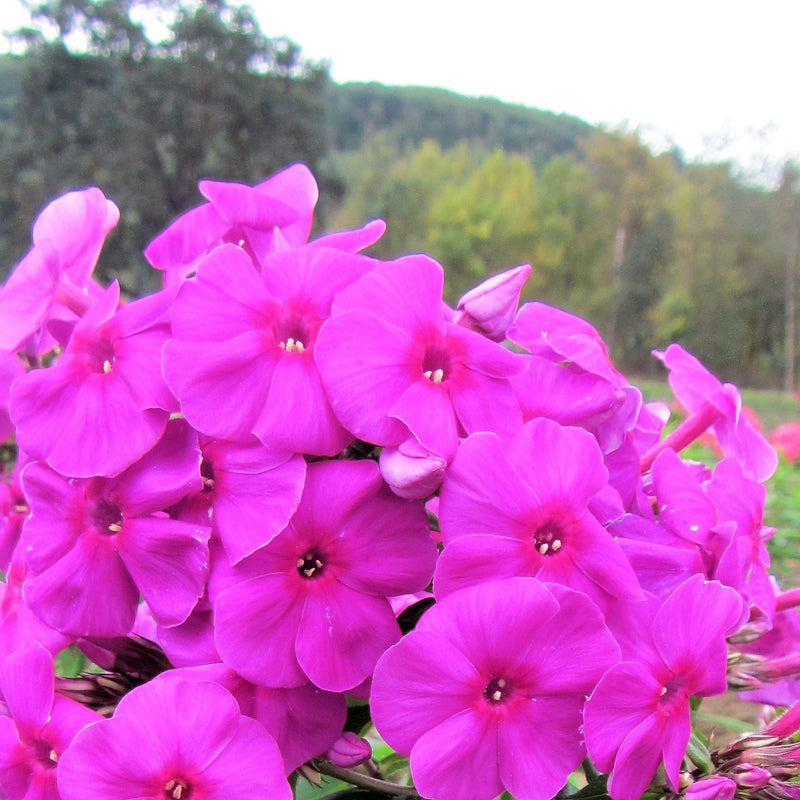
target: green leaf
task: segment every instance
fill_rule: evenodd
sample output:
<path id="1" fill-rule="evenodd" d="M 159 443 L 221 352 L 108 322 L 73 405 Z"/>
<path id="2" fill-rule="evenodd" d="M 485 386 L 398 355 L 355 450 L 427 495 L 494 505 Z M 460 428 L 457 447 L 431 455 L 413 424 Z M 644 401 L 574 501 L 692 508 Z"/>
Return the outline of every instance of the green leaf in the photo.
<path id="1" fill-rule="evenodd" d="M 710 754 L 708 750 L 696 733 L 693 732 L 688 743 L 686 754 L 697 767 L 708 773 L 712 772 L 713 766 Z"/>

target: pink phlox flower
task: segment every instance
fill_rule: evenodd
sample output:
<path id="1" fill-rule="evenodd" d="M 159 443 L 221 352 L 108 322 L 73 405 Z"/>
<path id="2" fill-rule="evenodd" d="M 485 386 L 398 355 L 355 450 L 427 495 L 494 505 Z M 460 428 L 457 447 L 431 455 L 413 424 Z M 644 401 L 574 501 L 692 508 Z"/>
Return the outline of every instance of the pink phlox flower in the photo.
<path id="1" fill-rule="evenodd" d="M 524 264 L 491 276 L 462 296 L 456 305 L 459 312 L 458 323 L 477 331 L 491 339 L 500 342 L 505 340 L 507 331 L 516 316 L 521 291 L 531 271 L 530 264 Z"/>
<path id="2" fill-rule="evenodd" d="M 738 787 L 736 783 L 731 779 L 727 777 L 718 775 L 702 779 L 693 783 L 685 789 L 683 796 L 689 800 L 733 800 L 735 794 Z"/>
<path id="3" fill-rule="evenodd" d="M 716 411 L 716 419 L 711 428 L 726 455 L 735 459 L 747 477 L 763 482 L 773 474 L 778 462 L 777 452 L 743 412 L 741 396 L 738 389 L 732 384 L 723 384 L 694 357 L 677 344 L 672 344 L 664 351 L 654 351 L 654 355 L 662 361 L 669 371 L 669 383 L 676 397 L 692 414 L 699 413 L 706 404 Z"/>
<path id="4" fill-rule="evenodd" d="M 163 510 L 200 487 L 200 456 L 196 435 L 182 419 L 170 422 L 160 442 L 140 460 L 115 478 L 65 479 L 41 463 L 30 463 L 23 472 L 22 484 L 31 509 L 20 539 L 31 574 L 25 584 L 25 598 L 35 612 L 53 628 L 79 636 L 126 636 L 134 623 L 140 592 L 162 624 L 177 624 L 185 620 L 204 591 L 207 574 L 209 528 L 169 518 Z"/>
<path id="5" fill-rule="evenodd" d="M 322 325 L 317 344 L 317 363 L 334 410 L 343 424 L 359 438 L 383 446 L 398 446 L 412 434 L 423 448 L 448 460 L 454 455 L 459 437 L 478 430 L 490 430 L 510 434 L 521 425 L 519 405 L 507 379 L 525 369 L 524 359 L 477 333 L 446 321 L 442 306 L 443 272 L 441 266 L 427 256 L 417 255 L 379 264 L 369 274 L 340 293 L 333 304 L 333 316 Z"/>
<path id="6" fill-rule="evenodd" d="M 214 606 L 217 649 L 224 662 L 253 683 L 278 687 L 300 686 L 309 679 L 317 686 L 328 691 L 347 691 L 369 677 L 380 654 L 401 637 L 388 597 L 424 590 L 432 577 L 436 551 L 421 504 L 394 496 L 382 481 L 377 464 L 371 461 L 331 461 L 309 464 L 300 505 L 286 529 L 261 549 L 231 569 L 224 581 L 216 567 L 210 588 Z"/>
<path id="7" fill-rule="evenodd" d="M 763 484 L 747 476 L 737 461 L 731 458 L 727 458 L 717 464 L 707 487 L 708 494 L 715 506 L 719 522 L 715 528 L 716 538 L 715 543 L 716 565 L 712 577 L 740 591 L 748 602 L 756 606 L 769 620 L 775 613 L 775 595 L 769 574 L 770 558 L 766 545 L 776 530 L 763 524 L 766 490 Z"/>
<path id="8" fill-rule="evenodd" d="M 99 714 L 69 699 L 54 693 L 53 657 L 42 646 L 33 644 L 20 652 L 7 656 L 0 667 L 0 691 L 10 716 L 0 716 L 0 790 L 8 800 L 59 800 L 56 782 L 56 769 L 58 762 L 79 731 L 102 718 Z"/>
<path id="9" fill-rule="evenodd" d="M 122 698 L 110 719 L 104 719 L 82 730 L 59 760 L 57 772 L 58 788 L 62 800 L 89 800 L 124 797 L 140 800 L 228 800 L 235 797 L 258 797 L 291 800 L 292 794 L 284 775 L 284 766 L 276 743 L 259 722 L 241 714 L 235 699 L 225 688 L 209 680 L 194 681 L 169 673 L 134 689 Z"/>
<path id="10" fill-rule="evenodd" d="M 560 309 L 538 302 L 523 304 L 508 334 L 508 338 L 534 355 L 538 355 L 556 362 L 564 362 L 604 378 L 615 386 L 627 385 L 627 380 L 611 363 L 607 348 L 601 336 L 591 324 L 581 318 Z"/>
<path id="11" fill-rule="evenodd" d="M 0 583 L 0 663 L 7 655 L 21 650 L 36 642 L 55 655 L 73 642 L 73 638 L 52 628 L 33 613 L 23 595 L 23 587 L 29 571 L 24 559 L 23 549 L 18 546 L 5 573 L 5 581 Z"/>
<path id="12" fill-rule="evenodd" d="M 437 564 L 434 586 L 437 598 L 480 581 L 516 576 L 535 576 L 545 581 L 560 583 L 587 594 L 601 605 L 611 596 L 636 596 L 641 592 L 635 574 L 617 543 L 586 507 L 605 486 L 608 474 L 595 438 L 580 428 L 561 426 L 551 420 L 540 418 L 528 421 L 519 433 L 505 443 L 492 433 L 475 433 L 464 441 L 445 476 L 440 495 L 439 516 L 445 548 Z"/>
<path id="13" fill-rule="evenodd" d="M 601 679 L 586 704 L 584 731 L 590 758 L 599 770 L 611 773 L 607 789 L 614 800 L 639 800 L 663 761 L 668 784 L 677 792 L 680 769 L 691 732 L 689 698 L 714 696 L 726 692 L 727 651 L 726 638 L 740 624 L 743 603 L 737 592 L 716 582 L 706 582 L 702 575 L 694 575 L 662 602 L 653 597 L 637 602 L 621 601 L 606 614 L 606 621 L 622 650 L 622 662 L 610 668 Z"/>
<path id="14" fill-rule="evenodd" d="M 769 440 L 778 451 L 782 453 L 787 460 L 793 463 L 800 457 L 800 423 L 794 421 L 782 424 L 769 435 Z"/>
<path id="15" fill-rule="evenodd" d="M 90 188 L 65 194 L 49 203 L 40 214 L 33 226 L 33 247 L 17 266 L 0 291 L 0 319 L 4 320 L 0 332 L 0 350 L 15 350 L 37 331 L 42 332 L 49 318 L 66 318 L 73 322 L 82 315 L 100 291 L 91 276 L 106 236 L 119 220 L 119 210 L 98 188 Z M 33 351 L 41 353 L 50 349 L 53 340 L 44 335 Z"/>
<path id="16" fill-rule="evenodd" d="M 165 285 L 174 285 L 193 273 L 201 260 L 216 247 L 228 243 L 240 246 L 257 265 L 269 253 L 284 246 L 297 247 L 306 241 L 311 228 L 313 213 L 318 197 L 316 181 L 306 166 L 298 162 L 254 187 L 228 182 L 202 181 L 199 185 L 201 193 L 210 201 L 183 214 L 151 242 L 145 250 L 145 256 L 154 267 L 164 271 Z"/>
<path id="17" fill-rule="evenodd" d="M 161 348 L 170 335 L 166 312 L 173 295 L 164 292 L 140 299 L 118 309 L 119 287 L 115 281 L 76 325 L 63 355 L 51 367 L 31 371 L 14 382 L 11 395 L 11 416 L 16 425 L 19 445 L 32 457 L 48 463 L 54 470 L 71 477 L 117 474 L 134 462 L 158 441 L 176 404 L 161 375 Z"/>
<path id="18" fill-rule="evenodd" d="M 290 688 L 273 688 L 252 684 L 222 663 L 173 670 L 170 674 L 194 680 L 210 680 L 222 686 L 230 692 L 236 700 L 242 713 L 257 720 L 275 740 L 281 753 L 287 775 L 310 759 L 323 755 L 339 738 L 347 716 L 347 704 L 344 694 L 323 691 L 310 683 Z"/>
<path id="19" fill-rule="evenodd" d="M 398 752 L 409 757 L 416 789 L 424 796 L 457 800 L 489 800 L 506 790 L 520 800 L 548 800 L 558 792 L 585 755 L 581 732 L 581 712 L 585 699 L 606 669 L 619 660 L 619 649 L 604 624 L 600 611 L 585 595 L 528 577 L 488 582 L 450 594 L 425 613 L 416 628 L 382 656 L 375 671 L 370 702 L 374 723 L 384 740 Z"/>
<path id="20" fill-rule="evenodd" d="M 319 455 L 336 455 L 354 438 L 335 417 L 318 373 L 315 352 L 318 329 L 329 315 L 335 295 L 373 267 L 372 259 L 322 247 L 305 247 L 268 256 L 261 275 L 240 248 L 228 245 L 213 251 L 198 267 L 197 276 L 182 285 L 172 311 L 173 339 L 165 345 L 163 363 L 165 379 L 180 401 L 183 414 L 199 431 L 217 438 L 246 441 L 254 434 L 272 449 Z"/>

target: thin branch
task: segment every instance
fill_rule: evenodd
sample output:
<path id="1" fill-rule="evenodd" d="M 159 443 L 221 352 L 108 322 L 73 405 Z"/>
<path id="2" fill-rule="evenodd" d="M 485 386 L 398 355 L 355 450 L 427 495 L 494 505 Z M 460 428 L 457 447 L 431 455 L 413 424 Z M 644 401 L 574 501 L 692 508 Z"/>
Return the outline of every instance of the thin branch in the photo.
<path id="1" fill-rule="evenodd" d="M 312 767 L 319 772 L 357 786 L 376 790 L 392 796 L 402 796 L 417 800 L 421 800 L 414 787 L 403 786 L 369 776 L 348 768 L 339 767 L 327 761 L 311 761 Z"/>

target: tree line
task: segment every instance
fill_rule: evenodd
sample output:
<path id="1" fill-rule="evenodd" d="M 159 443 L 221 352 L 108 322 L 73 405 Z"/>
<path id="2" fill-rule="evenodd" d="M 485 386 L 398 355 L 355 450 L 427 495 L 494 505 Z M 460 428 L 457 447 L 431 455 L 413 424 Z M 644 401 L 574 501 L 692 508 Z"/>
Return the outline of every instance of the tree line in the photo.
<path id="1" fill-rule="evenodd" d="M 449 301 L 490 273 L 523 262 L 534 267 L 525 293 L 587 317 L 606 338 L 621 368 L 639 372 L 653 368 L 649 350 L 679 340 L 724 378 L 759 386 L 794 385 L 798 188 L 795 170 L 788 164 L 779 189 L 750 186 L 738 178 L 731 164 L 686 164 L 678 151 L 654 156 L 635 134 L 598 130 L 575 118 L 483 100 L 470 100 L 441 90 L 391 89 L 374 84 L 335 85 L 325 65 L 306 61 L 296 43 L 266 36 L 251 11 L 220 0 L 195 5 L 181 0 L 48 0 L 32 9 L 32 25 L 17 37 L 24 55 L 0 60 L 0 275 L 7 273 L 28 247 L 31 221 L 50 197 L 79 186 L 98 185 L 119 205 L 123 216 L 101 259 L 101 278 L 117 277 L 130 296 L 152 290 L 156 279 L 140 254 L 146 242 L 177 215 L 200 201 L 196 181 L 206 178 L 254 183 L 294 161 L 303 160 L 319 178 L 322 196 L 316 232 L 384 217 L 389 229 L 373 253 L 384 258 L 425 250 L 446 266 Z M 157 12 L 169 35 L 154 38 L 143 23 L 144 11 Z"/>

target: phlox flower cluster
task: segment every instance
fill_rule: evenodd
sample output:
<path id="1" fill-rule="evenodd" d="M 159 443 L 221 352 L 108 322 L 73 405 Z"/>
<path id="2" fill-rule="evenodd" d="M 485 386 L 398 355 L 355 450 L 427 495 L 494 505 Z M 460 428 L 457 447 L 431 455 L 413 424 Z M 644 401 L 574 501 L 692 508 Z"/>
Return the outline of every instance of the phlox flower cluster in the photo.
<path id="1" fill-rule="evenodd" d="M 151 296 L 124 300 L 116 282 L 103 288 L 91 274 L 120 212 L 96 187 L 54 199 L 35 222 L 31 249 L 0 291 L 0 570 L 0 797 L 48 800 L 290 798 L 299 781 L 331 774 L 380 796 L 414 792 L 434 800 L 489 800 L 506 792 L 519 800 L 547 800 L 583 778 L 592 797 L 635 800 L 650 790 L 678 795 L 798 797 L 793 711 L 762 754 L 748 747 L 709 753 L 691 730 L 698 699 L 745 687 L 775 706 L 800 701 L 798 591 L 781 591 L 770 573 L 764 484 L 778 464 L 774 449 L 743 413 L 738 389 L 719 381 L 677 343 L 658 354 L 687 417 L 667 435 L 668 406 L 650 401 L 613 366 L 600 334 L 587 322 L 537 301 L 517 306 L 531 267 L 523 264 L 486 279 L 452 307 L 443 301 L 444 269 L 421 253 L 381 262 L 366 253 L 384 231 L 383 221 L 309 240 L 318 188 L 309 170 L 299 163 L 256 186 L 206 181 L 199 185 L 206 202 L 174 221 L 144 252 L 165 286 Z M 713 430 L 724 454 L 712 469 L 680 454 L 706 430 Z M 77 659 L 90 666 L 77 676 L 64 666 Z M 390 773 L 378 753 L 393 750 Z"/>

